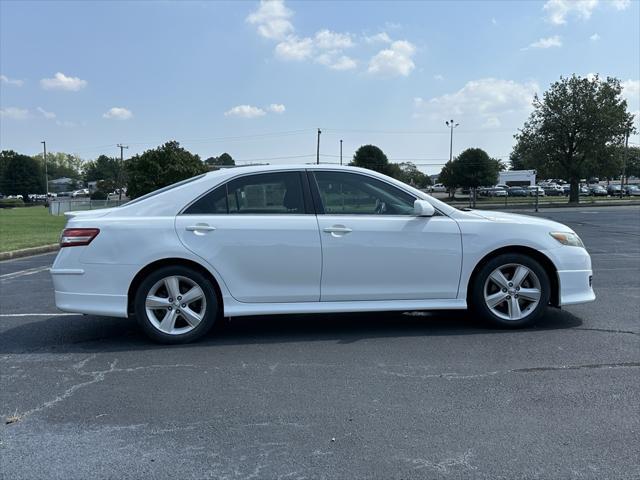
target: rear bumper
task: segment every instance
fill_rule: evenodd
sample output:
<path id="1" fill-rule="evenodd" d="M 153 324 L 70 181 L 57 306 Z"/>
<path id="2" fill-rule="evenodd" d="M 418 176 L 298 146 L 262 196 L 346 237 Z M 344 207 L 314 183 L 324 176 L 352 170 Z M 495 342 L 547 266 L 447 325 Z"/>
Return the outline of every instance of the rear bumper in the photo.
<path id="1" fill-rule="evenodd" d="M 127 295 L 121 295 L 95 294 L 73 293 L 55 290 L 55 301 L 57 308 L 65 312 L 118 317 L 127 317 Z"/>
<path id="2" fill-rule="evenodd" d="M 558 271 L 558 276 L 560 291 L 560 306 L 585 303 L 594 301 L 596 297 L 592 287 L 592 270 L 572 270 Z"/>

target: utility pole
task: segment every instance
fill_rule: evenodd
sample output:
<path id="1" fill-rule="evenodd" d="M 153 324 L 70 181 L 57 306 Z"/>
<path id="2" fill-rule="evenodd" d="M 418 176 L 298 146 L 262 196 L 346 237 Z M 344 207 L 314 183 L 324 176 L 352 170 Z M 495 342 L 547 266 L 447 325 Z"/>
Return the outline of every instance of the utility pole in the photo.
<path id="1" fill-rule="evenodd" d="M 624 182 L 626 178 L 626 163 L 628 156 L 628 146 L 629 134 L 629 130 L 627 130 L 625 136 L 625 144 L 623 156 L 622 171 L 621 183 L 620 188 L 620 198 L 622 199 L 624 191 Z"/>
<path id="2" fill-rule="evenodd" d="M 320 164 L 319 157 L 320 139 L 321 131 L 319 127 L 317 130 L 317 154 L 316 158 L 317 162 L 315 163 Z"/>
<path id="3" fill-rule="evenodd" d="M 343 163 L 343 141 L 344 140 L 340 139 L 340 163 L 341 167 Z"/>
<path id="4" fill-rule="evenodd" d="M 46 141 L 40 141 L 43 145 L 43 157 L 45 173 L 45 181 L 46 197 L 47 202 L 49 198 L 48 179 L 47 159 L 46 142 Z"/>
<path id="5" fill-rule="evenodd" d="M 460 123 L 454 123 L 454 122 L 453 118 L 452 120 L 448 121 L 445 122 L 447 127 L 451 128 L 450 129 L 450 161 L 452 161 L 452 153 L 453 133 L 453 129 L 460 125 L 458 124 Z"/>
<path id="6" fill-rule="evenodd" d="M 129 147 L 122 144 L 117 144 L 117 147 L 120 148 L 120 163 L 118 171 L 118 183 L 119 199 L 119 203 L 121 202 L 122 198 L 122 188 L 123 190 L 122 181 L 123 159 L 123 151 L 124 149 L 128 149 Z"/>

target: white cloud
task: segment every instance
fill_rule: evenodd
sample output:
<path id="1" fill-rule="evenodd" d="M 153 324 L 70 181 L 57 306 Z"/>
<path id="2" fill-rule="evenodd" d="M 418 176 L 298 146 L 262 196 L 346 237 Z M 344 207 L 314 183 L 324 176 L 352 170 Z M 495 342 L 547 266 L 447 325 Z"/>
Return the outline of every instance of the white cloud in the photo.
<path id="1" fill-rule="evenodd" d="M 535 82 L 523 83 L 507 80 L 491 78 L 486 78 L 467 82 L 464 87 L 454 93 L 446 94 L 426 100 L 420 97 L 414 98 L 415 117 L 429 117 L 434 120 L 439 120 L 445 118 L 465 117 L 466 122 L 479 124 L 485 127 L 494 127 L 503 123 L 501 117 L 510 114 L 522 115 L 529 112 L 534 94 L 540 89 Z"/>
<path id="2" fill-rule="evenodd" d="M 325 53 L 316 57 L 315 61 L 330 68 L 334 70 L 349 70 L 357 68 L 357 62 L 350 57 L 343 55 L 337 58 L 333 55 L 329 53 Z"/>
<path id="3" fill-rule="evenodd" d="M 495 116 L 488 116 L 482 126 L 484 128 L 490 129 L 493 128 L 497 128 L 501 126 L 502 124 L 500 120 Z"/>
<path id="4" fill-rule="evenodd" d="M 24 120 L 28 119 L 30 115 L 28 110 L 15 107 L 7 107 L 0 110 L 0 117 L 5 118 L 16 120 Z"/>
<path id="5" fill-rule="evenodd" d="M 612 0 L 612 4 L 616 10 L 624 10 L 630 6 L 631 2 L 631 0 Z"/>
<path id="6" fill-rule="evenodd" d="M 622 81 L 623 93 L 627 98 L 633 98 L 640 99 L 640 80 L 630 80 Z"/>
<path id="7" fill-rule="evenodd" d="M 5 75 L 0 75 L 0 83 L 20 87 L 24 84 L 24 81 L 19 79 L 12 79 L 8 77 Z"/>
<path id="8" fill-rule="evenodd" d="M 315 38 L 315 44 L 317 48 L 329 50 L 349 48 L 353 46 L 354 44 L 350 34 L 345 34 L 331 31 L 327 29 L 324 29 L 316 33 Z"/>
<path id="9" fill-rule="evenodd" d="M 369 62 L 368 72 L 374 74 L 408 76 L 415 67 L 412 57 L 414 56 L 416 49 L 413 44 L 405 40 L 401 41 L 394 41 L 389 47 L 378 52 Z"/>
<path id="10" fill-rule="evenodd" d="M 601 38 L 599 34 L 597 33 L 595 33 L 589 37 L 591 41 L 596 42 L 600 40 Z"/>
<path id="11" fill-rule="evenodd" d="M 285 6 L 283 0 L 261 0 L 258 9 L 247 17 L 246 21 L 253 25 L 257 25 L 258 33 L 262 36 L 269 39 L 281 40 L 294 31 L 294 27 L 289 19 L 293 16 L 293 12 Z"/>
<path id="12" fill-rule="evenodd" d="M 432 77 L 436 80 L 440 81 L 444 80 L 444 76 L 440 74 L 436 74 Z"/>
<path id="13" fill-rule="evenodd" d="M 275 113 L 280 114 L 284 113 L 286 109 L 285 106 L 286 105 L 273 103 L 269 105 L 268 110 L 271 112 Z"/>
<path id="14" fill-rule="evenodd" d="M 249 105 L 239 105 L 232 108 L 223 114 L 226 116 L 242 118 L 247 118 L 247 119 L 260 117 L 266 115 L 266 112 L 261 108 Z"/>
<path id="15" fill-rule="evenodd" d="M 127 120 L 133 117 L 133 113 L 126 108 L 122 107 L 113 107 L 103 114 L 103 118 L 110 119 Z"/>
<path id="16" fill-rule="evenodd" d="M 77 124 L 75 122 L 64 120 L 65 121 L 57 120 L 56 121 L 56 125 L 67 128 L 72 128 L 77 126 Z"/>
<path id="17" fill-rule="evenodd" d="M 52 119 L 56 118 L 56 114 L 52 112 L 49 112 L 45 110 L 41 107 L 37 107 L 36 111 L 37 110 L 45 119 Z"/>
<path id="18" fill-rule="evenodd" d="M 299 40 L 296 36 L 291 36 L 284 41 L 277 44 L 275 50 L 276 57 L 282 60 L 288 60 L 299 61 L 307 59 L 313 54 L 313 40 L 307 37 Z"/>
<path id="19" fill-rule="evenodd" d="M 53 78 L 45 78 L 40 80 L 41 87 L 46 90 L 56 90 L 77 91 L 87 87 L 87 81 L 76 77 L 67 76 L 61 72 L 57 72 Z"/>
<path id="20" fill-rule="evenodd" d="M 557 25 L 567 24 L 567 17 L 572 16 L 576 16 L 584 20 L 588 20 L 591 16 L 593 11 L 598 4 L 598 0 L 549 0 L 544 4 L 543 8 L 547 13 L 547 18 L 550 23 Z"/>
<path id="21" fill-rule="evenodd" d="M 392 40 L 389 35 L 385 32 L 381 32 L 372 36 L 365 36 L 364 38 L 366 43 L 372 44 L 375 43 L 388 43 L 386 44 L 392 43 Z"/>
<path id="22" fill-rule="evenodd" d="M 494 16 L 491 20 L 492 25 L 498 25 L 498 22 L 496 18 Z"/>
<path id="23" fill-rule="evenodd" d="M 555 47 L 562 47 L 562 42 L 561 37 L 557 35 L 545 38 L 541 38 L 537 41 L 530 44 L 528 48 L 536 48 L 545 49 Z"/>

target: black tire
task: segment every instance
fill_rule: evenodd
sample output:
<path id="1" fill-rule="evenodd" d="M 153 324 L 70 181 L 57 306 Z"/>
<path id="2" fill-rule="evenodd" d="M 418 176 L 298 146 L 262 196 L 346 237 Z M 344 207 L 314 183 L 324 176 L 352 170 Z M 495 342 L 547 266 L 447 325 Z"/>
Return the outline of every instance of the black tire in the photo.
<path id="1" fill-rule="evenodd" d="M 516 253 L 507 253 L 495 257 L 486 262 L 474 278 L 470 293 L 471 309 L 489 324 L 503 328 L 521 328 L 529 326 L 539 319 L 544 313 L 549 303 L 551 294 L 551 285 L 545 269 L 534 259 L 527 255 Z M 485 289 L 488 277 L 498 268 L 514 264 L 518 264 L 526 267 L 535 274 L 539 283 L 540 296 L 537 306 L 529 311 L 526 316 L 518 320 L 506 319 L 495 314 L 487 305 L 485 299 Z M 527 282 L 531 281 L 532 277 L 528 277 Z"/>
<path id="2" fill-rule="evenodd" d="M 211 281 L 198 271 L 188 267 L 176 265 L 163 267 L 150 273 L 141 283 L 136 293 L 134 301 L 134 309 L 137 322 L 146 335 L 157 343 L 168 344 L 182 344 L 192 342 L 201 338 L 208 333 L 217 322 L 220 312 L 217 296 Z M 185 277 L 199 286 L 204 294 L 205 304 L 202 319 L 193 329 L 185 333 L 177 333 L 171 334 L 163 332 L 157 328 L 147 314 L 146 307 L 146 298 L 153 286 L 163 279 L 172 276 Z"/>

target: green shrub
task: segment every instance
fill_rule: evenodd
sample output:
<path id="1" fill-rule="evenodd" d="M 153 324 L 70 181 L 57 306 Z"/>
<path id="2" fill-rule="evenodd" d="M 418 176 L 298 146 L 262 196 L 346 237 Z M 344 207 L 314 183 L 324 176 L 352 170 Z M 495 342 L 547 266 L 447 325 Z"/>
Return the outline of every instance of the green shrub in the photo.
<path id="1" fill-rule="evenodd" d="M 18 198 L 4 198 L 0 199 L 0 208 L 5 208 L 24 207 L 25 205 L 23 200 Z"/>
<path id="2" fill-rule="evenodd" d="M 95 190 L 90 196 L 90 199 L 93 200 L 106 200 L 107 198 L 107 193 L 103 191 L 99 190 Z"/>

